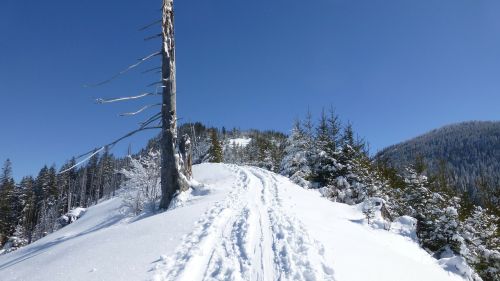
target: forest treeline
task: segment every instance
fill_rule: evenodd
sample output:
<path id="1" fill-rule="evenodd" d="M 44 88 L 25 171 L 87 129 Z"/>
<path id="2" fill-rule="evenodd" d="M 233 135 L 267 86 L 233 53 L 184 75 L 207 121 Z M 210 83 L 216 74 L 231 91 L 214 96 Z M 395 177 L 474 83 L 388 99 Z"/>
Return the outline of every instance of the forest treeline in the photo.
<path id="1" fill-rule="evenodd" d="M 445 174 L 451 188 L 460 193 L 466 192 L 473 201 L 480 205 L 490 208 L 498 208 L 500 201 L 500 122 L 484 121 L 470 121 L 446 126 L 407 141 L 385 148 L 376 155 L 376 160 L 385 162 L 401 171 L 418 157 L 422 158 L 427 164 L 426 174 L 430 175 L 438 173 Z"/>

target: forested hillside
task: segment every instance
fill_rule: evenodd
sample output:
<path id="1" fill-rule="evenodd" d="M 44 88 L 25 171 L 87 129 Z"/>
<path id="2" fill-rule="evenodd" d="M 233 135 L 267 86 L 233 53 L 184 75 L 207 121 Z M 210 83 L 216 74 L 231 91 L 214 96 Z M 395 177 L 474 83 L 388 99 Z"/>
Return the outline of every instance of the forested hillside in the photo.
<path id="1" fill-rule="evenodd" d="M 446 126 L 415 138 L 386 148 L 376 155 L 377 162 L 385 162 L 401 171 L 407 166 L 415 162 L 418 157 L 426 164 L 426 174 L 431 177 L 439 174 L 447 177 L 451 188 L 459 192 L 467 192 L 475 201 L 485 206 L 498 207 L 500 195 L 500 122 L 472 121 Z"/>

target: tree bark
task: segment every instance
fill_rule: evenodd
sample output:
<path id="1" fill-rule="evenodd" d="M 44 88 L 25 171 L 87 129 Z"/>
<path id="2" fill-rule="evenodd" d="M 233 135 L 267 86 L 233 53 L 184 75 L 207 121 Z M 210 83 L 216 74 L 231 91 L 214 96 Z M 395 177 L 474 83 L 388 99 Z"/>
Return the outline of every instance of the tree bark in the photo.
<path id="1" fill-rule="evenodd" d="M 160 209 L 167 209 L 176 191 L 181 189 L 179 170 L 177 166 L 176 153 L 176 141 L 177 137 L 176 118 L 176 77 L 175 52 L 174 29 L 174 21 L 173 0 L 163 0 L 162 35 L 163 40 L 162 53 L 162 72 L 163 100 L 161 113 L 162 127 L 160 147 L 161 145 L 161 184 L 162 196 L 160 204 Z"/>

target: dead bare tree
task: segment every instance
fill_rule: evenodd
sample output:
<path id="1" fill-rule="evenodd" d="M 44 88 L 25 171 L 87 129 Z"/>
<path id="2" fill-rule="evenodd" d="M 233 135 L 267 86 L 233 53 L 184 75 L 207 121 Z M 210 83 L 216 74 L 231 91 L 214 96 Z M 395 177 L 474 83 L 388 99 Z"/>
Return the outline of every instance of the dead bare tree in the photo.
<path id="1" fill-rule="evenodd" d="M 183 155 L 177 154 L 177 125 L 176 102 L 176 67 L 175 54 L 174 11 L 173 0 L 163 0 L 162 9 L 162 20 L 153 22 L 140 29 L 144 30 L 161 23 L 162 32 L 160 36 L 156 36 L 148 37 L 147 40 L 162 37 L 162 47 L 160 52 L 156 52 L 141 59 L 136 63 L 126 68 L 110 78 L 96 84 L 88 85 L 88 87 L 99 86 L 107 83 L 137 67 L 146 61 L 158 55 L 162 56 L 162 64 L 161 68 L 155 68 L 144 71 L 143 73 L 148 73 L 156 70 L 161 69 L 161 81 L 153 84 L 161 84 L 162 93 L 162 102 L 158 104 L 152 104 L 144 106 L 135 112 L 124 113 L 120 116 L 130 116 L 139 114 L 152 107 L 159 105 L 161 106 L 161 112 L 155 114 L 145 121 L 140 123 L 139 128 L 112 142 L 104 146 L 92 150 L 84 154 L 80 155 L 77 159 L 84 159 L 62 172 L 63 173 L 71 170 L 105 149 L 109 149 L 122 140 L 134 134 L 145 130 L 156 129 L 161 129 L 160 152 L 161 150 L 161 188 L 162 194 L 159 209 L 167 209 L 176 192 L 188 188 L 188 181 L 191 176 L 191 155 L 187 155 L 191 151 L 189 138 L 183 138 L 182 141 L 187 143 L 179 144 L 183 151 Z M 98 99 L 97 103 L 104 104 L 137 99 L 160 94 L 159 93 L 145 93 L 134 96 L 105 99 Z M 156 121 L 160 121 L 161 125 L 150 125 Z"/>
<path id="2" fill-rule="evenodd" d="M 162 196 L 160 204 L 160 209 L 167 209 L 176 191 L 181 190 L 181 184 L 179 172 L 175 156 L 177 132 L 176 107 L 176 73 L 175 50 L 174 23 L 174 19 L 173 0 L 163 0 L 162 15 L 162 71 L 163 101 L 161 118 L 162 122 L 161 143 L 161 182 Z"/>

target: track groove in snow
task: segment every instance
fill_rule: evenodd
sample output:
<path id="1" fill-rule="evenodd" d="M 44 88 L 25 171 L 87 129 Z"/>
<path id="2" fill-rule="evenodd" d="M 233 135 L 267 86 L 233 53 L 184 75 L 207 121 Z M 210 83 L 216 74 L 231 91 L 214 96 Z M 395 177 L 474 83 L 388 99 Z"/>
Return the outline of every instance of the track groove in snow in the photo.
<path id="1" fill-rule="evenodd" d="M 253 280 L 257 281 L 278 280 L 282 281 L 289 280 L 306 281 L 333 280 L 333 269 L 326 264 L 323 257 L 324 249 L 320 243 L 312 239 L 298 219 L 288 214 L 283 208 L 278 197 L 277 180 L 273 175 L 257 168 L 246 168 L 230 165 L 230 169 L 238 176 L 233 189 L 226 198 L 210 207 L 195 225 L 194 231 L 186 236 L 174 255 L 163 259 L 162 263 L 155 266 L 153 280 L 158 281 L 189 280 Z"/>

